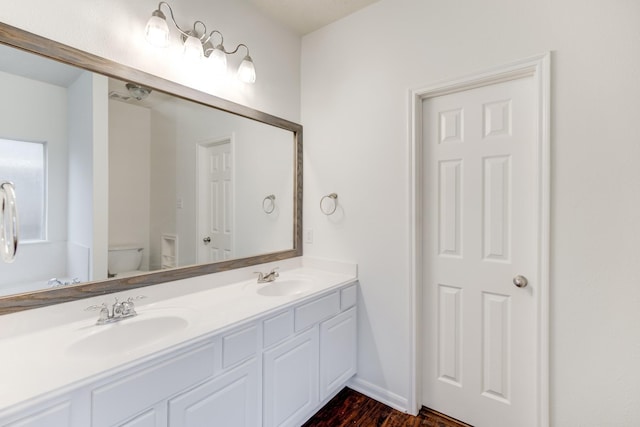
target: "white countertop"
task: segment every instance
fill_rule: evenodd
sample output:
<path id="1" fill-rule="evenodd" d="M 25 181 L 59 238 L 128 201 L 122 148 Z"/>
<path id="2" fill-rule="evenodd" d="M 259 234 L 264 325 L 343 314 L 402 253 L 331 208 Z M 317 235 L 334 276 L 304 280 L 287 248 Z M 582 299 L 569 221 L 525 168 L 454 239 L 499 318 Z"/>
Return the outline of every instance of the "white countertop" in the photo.
<path id="1" fill-rule="evenodd" d="M 187 279 L 49 307 L 0 316 L 0 412 L 35 403 L 45 394 L 54 391 L 63 392 L 109 375 L 114 371 L 190 344 L 202 338 L 216 334 L 252 319 L 286 307 L 356 280 L 357 270 L 355 265 L 302 258 L 288 260 Z M 113 349 L 94 355 L 74 349 L 73 344 L 111 328 L 115 329 L 129 321 L 138 322 L 156 316 L 176 316 L 186 320 L 189 324 L 143 345 Z M 280 277 L 275 282 L 302 278 L 313 284 L 310 289 L 297 295 L 287 296 L 263 296 L 256 292 L 258 286 L 253 271 L 268 271 L 274 266 L 279 266 Z M 137 317 L 108 325 L 96 326 L 98 312 L 83 311 L 87 306 L 106 302 L 109 306 L 115 296 L 123 299 L 143 293 L 147 298 L 136 302 Z"/>

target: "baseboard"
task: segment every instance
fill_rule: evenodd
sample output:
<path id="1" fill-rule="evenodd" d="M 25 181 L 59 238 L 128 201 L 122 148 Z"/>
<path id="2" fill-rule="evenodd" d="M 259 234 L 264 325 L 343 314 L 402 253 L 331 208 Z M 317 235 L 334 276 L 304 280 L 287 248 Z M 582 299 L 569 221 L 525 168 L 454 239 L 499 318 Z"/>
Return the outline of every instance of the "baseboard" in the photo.
<path id="1" fill-rule="evenodd" d="M 408 406 L 408 399 L 391 392 L 356 376 L 349 381 L 347 385 L 348 387 L 384 404 L 402 412 L 409 413 Z"/>

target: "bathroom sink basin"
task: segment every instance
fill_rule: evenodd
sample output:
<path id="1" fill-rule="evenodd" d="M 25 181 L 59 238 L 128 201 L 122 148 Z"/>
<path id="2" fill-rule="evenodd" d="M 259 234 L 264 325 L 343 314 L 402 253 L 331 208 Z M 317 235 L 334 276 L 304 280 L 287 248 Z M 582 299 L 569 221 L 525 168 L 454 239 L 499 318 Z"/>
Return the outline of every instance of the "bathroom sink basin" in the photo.
<path id="1" fill-rule="evenodd" d="M 279 279 L 273 282 L 265 284 L 258 288 L 257 293 L 264 296 L 288 296 L 297 295 L 309 291 L 312 287 L 313 283 L 312 280 L 296 278 L 294 279 Z"/>
<path id="2" fill-rule="evenodd" d="M 183 316 L 172 314 L 160 314 L 146 315 L 142 313 L 135 317 L 122 320 L 118 322 L 106 325 L 96 325 L 89 328 L 90 332 L 69 346 L 67 353 L 74 356 L 87 357 L 108 357 L 119 354 L 125 354 L 165 339 L 189 326 L 189 321 Z"/>

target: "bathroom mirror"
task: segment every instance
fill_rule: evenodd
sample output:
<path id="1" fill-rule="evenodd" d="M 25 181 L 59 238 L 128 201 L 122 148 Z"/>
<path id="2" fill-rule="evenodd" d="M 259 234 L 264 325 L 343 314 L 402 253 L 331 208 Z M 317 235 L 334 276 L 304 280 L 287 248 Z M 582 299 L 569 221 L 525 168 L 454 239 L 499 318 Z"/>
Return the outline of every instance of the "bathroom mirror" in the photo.
<path id="1" fill-rule="evenodd" d="M 25 214 L 21 214 L 23 241 L 14 264 L 0 264 L 0 315 L 53 304 L 297 256 L 301 255 L 302 181 L 302 129 L 300 125 L 236 104 L 71 48 L 0 23 L 0 87 L 6 100 L 0 113 L 0 171 L 16 181 L 19 203 L 23 201 Z"/>

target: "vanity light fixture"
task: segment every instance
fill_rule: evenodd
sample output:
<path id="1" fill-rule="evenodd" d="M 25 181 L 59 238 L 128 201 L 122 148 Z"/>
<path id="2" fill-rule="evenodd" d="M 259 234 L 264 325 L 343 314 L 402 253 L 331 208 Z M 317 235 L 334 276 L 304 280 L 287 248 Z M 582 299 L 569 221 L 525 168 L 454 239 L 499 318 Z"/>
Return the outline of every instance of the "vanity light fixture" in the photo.
<path id="1" fill-rule="evenodd" d="M 195 21 L 191 30 L 183 30 L 176 22 L 172 8 L 167 2 L 161 1 L 147 23 L 145 30 L 145 37 L 151 45 L 161 48 L 166 48 L 169 44 L 169 37 L 170 31 L 166 16 L 161 10 L 163 5 L 167 8 L 174 26 L 180 33 L 184 47 L 183 52 L 185 59 L 192 63 L 196 63 L 202 60 L 209 66 L 214 75 L 224 74 L 227 70 L 227 56 L 237 53 L 241 47 L 246 48 L 246 54 L 237 70 L 237 78 L 246 83 L 254 83 L 256 79 L 255 67 L 247 46 L 241 43 L 233 51 L 227 51 L 223 44 L 224 39 L 221 32 L 214 30 L 207 34 L 206 25 L 200 20 Z M 214 44 L 214 35 L 220 36 L 220 43 Z"/>

